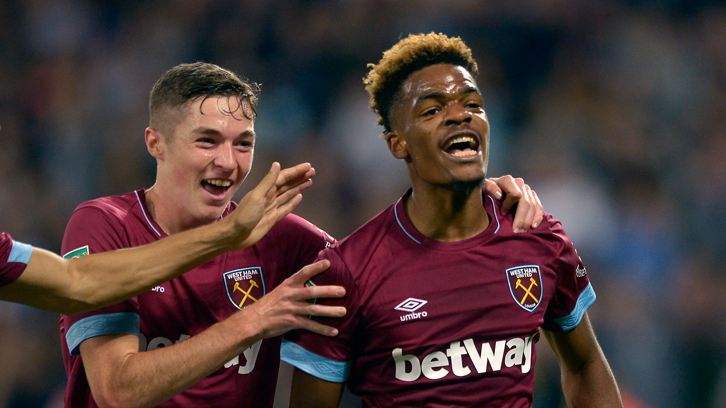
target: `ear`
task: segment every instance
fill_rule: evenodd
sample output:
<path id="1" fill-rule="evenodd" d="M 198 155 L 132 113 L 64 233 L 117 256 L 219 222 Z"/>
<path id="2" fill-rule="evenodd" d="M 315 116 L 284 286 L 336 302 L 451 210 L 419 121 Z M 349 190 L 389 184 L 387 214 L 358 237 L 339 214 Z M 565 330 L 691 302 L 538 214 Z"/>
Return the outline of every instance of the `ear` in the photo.
<path id="1" fill-rule="evenodd" d="M 150 154 L 158 160 L 164 160 L 164 154 L 166 150 L 166 140 L 162 134 L 157 130 L 151 127 L 147 127 L 145 131 L 145 142 L 148 150 Z"/>
<path id="2" fill-rule="evenodd" d="M 409 154 L 406 142 L 401 136 L 401 135 L 394 131 L 393 131 L 383 135 L 386 139 L 388 147 L 392 154 L 396 159 L 404 160 L 408 158 Z"/>

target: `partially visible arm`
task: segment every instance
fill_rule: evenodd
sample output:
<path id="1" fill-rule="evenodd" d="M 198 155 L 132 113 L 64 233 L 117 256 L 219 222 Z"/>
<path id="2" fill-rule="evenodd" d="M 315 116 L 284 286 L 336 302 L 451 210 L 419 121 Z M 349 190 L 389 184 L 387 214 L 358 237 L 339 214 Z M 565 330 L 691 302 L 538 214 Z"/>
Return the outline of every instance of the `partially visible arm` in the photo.
<path id="1" fill-rule="evenodd" d="M 280 171 L 279 164 L 274 163 L 270 171 L 255 189 L 245 195 L 237 209 L 222 221 L 207 226 L 173 235 L 157 242 L 144 246 L 96 254 L 72 260 L 66 260 L 46 250 L 35 248 L 26 268 L 18 280 L 11 284 L 0 288 L 0 299 L 26 304 L 38 308 L 71 315 L 114 304 L 143 292 L 159 284 L 169 280 L 227 251 L 251 246 L 264 236 L 275 223 L 294 209 L 302 199 L 299 193 L 311 185 L 310 177 L 314 176 L 314 171 L 309 164 L 303 164 Z"/>
<path id="2" fill-rule="evenodd" d="M 329 382 L 306 373 L 296 368 L 294 368 L 290 399 L 290 408 L 338 408 L 344 391 L 344 383 Z"/>
<path id="3" fill-rule="evenodd" d="M 623 407 L 622 400 L 613 374 L 596 339 L 586 313 L 578 326 L 572 330 L 565 332 L 553 332 L 542 330 L 543 334 L 558 357 L 561 366 L 562 386 L 568 407 Z"/>
<path id="4" fill-rule="evenodd" d="M 342 297 L 345 291 L 342 287 L 330 286 L 318 286 L 306 287 L 305 282 L 329 267 L 328 261 L 321 261 L 307 266 L 250 306 L 184 341 L 168 346 L 149 351 L 139 352 L 139 341 L 137 336 L 124 334 L 100 336 L 87 339 L 80 344 L 80 351 L 93 397 L 100 407 L 149 407 L 157 405 L 179 393 L 210 374 L 261 339 L 278 336 L 292 329 L 300 328 L 328 336 L 337 335 L 337 330 L 311 320 L 308 316 L 342 317 L 346 308 L 311 304 L 305 300 L 313 298 Z"/>
<path id="5" fill-rule="evenodd" d="M 541 224 L 543 217 L 543 207 L 535 191 L 531 189 L 529 185 L 525 184 L 523 179 L 507 175 L 496 178 L 488 178 L 485 182 L 484 188 L 487 193 L 499 198 L 505 197 L 501 207 L 502 215 L 506 215 L 516 203 L 517 207 L 513 224 L 515 234 L 525 232 L 531 228 L 536 228 Z"/>

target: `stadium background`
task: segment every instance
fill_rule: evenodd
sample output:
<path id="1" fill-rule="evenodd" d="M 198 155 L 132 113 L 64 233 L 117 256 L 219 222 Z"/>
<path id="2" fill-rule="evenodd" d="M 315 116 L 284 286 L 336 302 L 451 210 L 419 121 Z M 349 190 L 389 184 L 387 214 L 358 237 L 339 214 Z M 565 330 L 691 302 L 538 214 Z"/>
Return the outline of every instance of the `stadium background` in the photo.
<path id="1" fill-rule="evenodd" d="M 589 315 L 630 407 L 726 407 L 725 331 L 726 171 L 726 8 L 718 2 L 685 0 L 389 1 L 279 1 L 0 0 L 0 228 L 20 240 L 58 252 L 65 224 L 76 205 L 94 197 L 122 193 L 153 184 L 154 165 L 143 144 L 149 90 L 160 73 L 178 63 L 201 60 L 215 63 L 261 83 L 256 164 L 246 184 L 254 185 L 273 159 L 288 165 L 310 160 L 319 173 L 298 212 L 340 239 L 402 194 L 407 186 L 406 170 L 385 149 L 361 83 L 368 64 L 405 34 L 438 31 L 464 38 L 480 64 L 479 80 L 492 126 L 490 175 L 521 175 L 539 194 L 547 211 L 561 219 L 583 258 L 599 297 Z M 0 407 L 60 407 L 65 380 L 59 349 L 57 315 L 6 303 L 0 303 Z M 557 364 L 545 341 L 540 341 L 535 408 L 563 407 Z"/>

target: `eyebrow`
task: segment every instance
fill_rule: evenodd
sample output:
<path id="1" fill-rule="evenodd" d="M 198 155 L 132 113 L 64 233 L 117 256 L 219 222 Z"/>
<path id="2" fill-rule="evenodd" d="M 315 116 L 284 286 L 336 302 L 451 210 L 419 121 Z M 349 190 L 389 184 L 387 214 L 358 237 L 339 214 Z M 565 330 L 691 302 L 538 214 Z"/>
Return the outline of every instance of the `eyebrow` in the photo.
<path id="1" fill-rule="evenodd" d="M 443 92 L 439 91 L 436 91 L 429 93 L 418 98 L 414 106 L 418 106 L 424 102 L 431 99 L 442 100 L 447 98 L 447 94 Z M 472 86 L 470 86 L 463 89 L 459 92 L 459 96 L 464 96 L 469 94 L 474 93 L 481 95 L 478 89 Z"/>
<path id="2" fill-rule="evenodd" d="M 218 135 L 222 134 L 217 130 L 212 128 L 203 127 L 199 127 L 195 129 L 194 128 L 193 133 L 199 134 L 212 135 Z M 246 130 L 238 135 L 238 137 L 256 137 L 256 133 L 252 130 Z"/>

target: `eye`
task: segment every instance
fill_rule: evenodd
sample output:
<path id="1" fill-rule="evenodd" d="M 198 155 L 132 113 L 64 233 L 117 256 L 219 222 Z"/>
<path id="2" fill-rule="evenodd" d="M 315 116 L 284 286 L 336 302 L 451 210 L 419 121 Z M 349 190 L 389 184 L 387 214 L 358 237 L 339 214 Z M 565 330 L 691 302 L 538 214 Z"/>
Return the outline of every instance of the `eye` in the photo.
<path id="1" fill-rule="evenodd" d="M 235 145 L 240 148 L 245 149 L 249 149 L 254 147 L 254 139 L 244 139 L 236 142 Z"/>
<path id="2" fill-rule="evenodd" d="M 442 110 L 441 109 L 437 107 L 434 107 L 427 109 L 422 112 L 421 115 L 422 116 L 426 117 L 427 116 L 434 116 L 440 112 Z"/>
<path id="3" fill-rule="evenodd" d="M 470 100 L 465 103 L 464 106 L 469 109 L 481 109 L 483 104 L 482 105 L 481 101 L 474 100 Z"/>
<path id="4" fill-rule="evenodd" d="M 214 140 L 213 139 L 209 137 L 203 136 L 204 137 L 200 137 L 197 139 L 197 143 L 208 145 L 209 144 L 213 144 L 214 142 Z"/>

